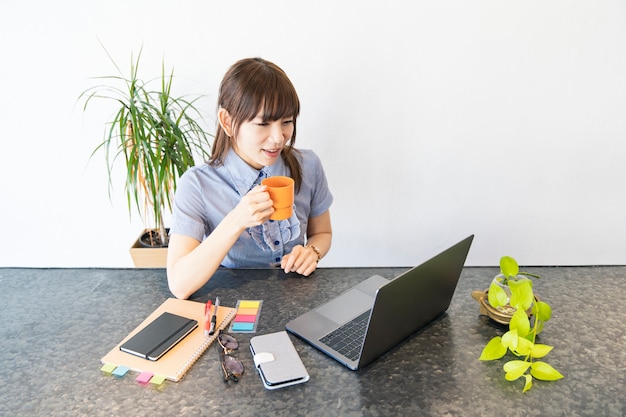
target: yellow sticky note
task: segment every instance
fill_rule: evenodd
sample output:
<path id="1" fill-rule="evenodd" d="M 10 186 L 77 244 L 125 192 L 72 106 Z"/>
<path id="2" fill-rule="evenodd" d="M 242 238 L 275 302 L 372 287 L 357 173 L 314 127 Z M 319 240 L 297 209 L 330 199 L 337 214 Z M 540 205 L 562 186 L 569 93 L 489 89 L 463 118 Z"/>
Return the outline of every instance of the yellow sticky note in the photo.
<path id="1" fill-rule="evenodd" d="M 241 300 L 238 307 L 241 308 L 258 308 L 260 304 L 260 301 L 246 300 Z"/>
<path id="2" fill-rule="evenodd" d="M 150 379 L 150 383 L 156 385 L 160 385 L 164 383 L 165 379 L 165 377 L 160 375 L 155 375 Z"/>
<path id="3" fill-rule="evenodd" d="M 114 370 L 116 369 L 116 365 L 112 364 L 104 364 L 100 369 L 102 372 L 108 375 L 111 375 Z"/>

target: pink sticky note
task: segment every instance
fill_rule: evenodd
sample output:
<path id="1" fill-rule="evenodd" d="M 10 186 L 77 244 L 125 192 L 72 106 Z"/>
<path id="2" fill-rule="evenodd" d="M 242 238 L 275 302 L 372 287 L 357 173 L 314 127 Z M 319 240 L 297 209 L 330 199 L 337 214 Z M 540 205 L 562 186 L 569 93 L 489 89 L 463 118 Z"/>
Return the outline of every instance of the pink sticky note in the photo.
<path id="1" fill-rule="evenodd" d="M 243 315 L 239 314 L 235 317 L 234 321 L 237 322 L 243 322 L 254 323 L 256 320 L 256 316 L 254 315 Z"/>
<path id="2" fill-rule="evenodd" d="M 145 385 L 149 383 L 152 378 L 154 374 L 150 372 L 145 371 L 143 372 L 142 372 L 137 376 L 136 381 L 137 382 L 143 385 Z"/>

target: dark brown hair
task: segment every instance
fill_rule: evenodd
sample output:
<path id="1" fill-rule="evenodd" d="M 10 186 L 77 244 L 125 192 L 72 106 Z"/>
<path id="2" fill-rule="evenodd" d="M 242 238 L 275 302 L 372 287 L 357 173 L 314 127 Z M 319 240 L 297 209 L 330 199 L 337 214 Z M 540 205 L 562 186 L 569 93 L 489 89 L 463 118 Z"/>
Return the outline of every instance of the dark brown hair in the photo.
<path id="1" fill-rule="evenodd" d="M 296 120 L 300 110 L 300 103 L 295 89 L 285 72 L 279 67 L 273 63 L 260 58 L 246 58 L 235 63 L 226 73 L 219 88 L 218 107 L 227 110 L 233 121 L 233 136 L 237 135 L 238 130 L 243 122 L 253 120 L 262 109 L 263 111 L 263 122 L 279 120 L 285 118 L 293 118 L 293 135 L 282 151 L 281 156 L 289 168 L 297 191 L 302 183 L 302 173 L 300 164 L 296 156 L 297 151 L 294 147 L 296 138 Z M 218 122 L 209 164 L 214 165 L 221 165 L 227 152 L 232 146 L 231 139 Z"/>

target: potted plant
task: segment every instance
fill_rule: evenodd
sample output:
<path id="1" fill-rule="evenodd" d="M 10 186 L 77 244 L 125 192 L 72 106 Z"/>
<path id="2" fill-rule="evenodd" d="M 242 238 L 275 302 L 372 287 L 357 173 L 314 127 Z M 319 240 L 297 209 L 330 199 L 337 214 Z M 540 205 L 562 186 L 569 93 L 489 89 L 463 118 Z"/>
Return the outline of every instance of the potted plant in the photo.
<path id="1" fill-rule="evenodd" d="M 526 272 L 519 272 L 519 267 L 514 259 L 508 256 L 503 256 L 500 261 L 500 265 L 501 271 L 493 279 L 489 288 L 484 291 L 473 291 L 472 297 L 478 301 L 480 305 L 480 312 L 498 323 L 508 325 L 512 317 L 516 310 L 509 302 L 511 295 L 510 284 L 514 286 L 519 282 L 527 279 L 531 277 L 539 279 L 540 276 Z M 533 296 L 538 300 L 537 295 Z M 528 315 L 531 312 L 527 311 Z"/>
<path id="2" fill-rule="evenodd" d="M 501 258 L 500 263 L 501 272 L 491 284 L 488 291 L 488 304 L 495 309 L 506 306 L 512 309 L 512 315 L 508 324 L 509 330 L 501 336 L 496 336 L 489 341 L 483 350 L 479 359 L 486 361 L 501 359 L 509 350 L 516 358 L 504 363 L 505 378 L 509 381 L 513 381 L 523 377 L 525 381 L 523 392 L 528 391 L 532 386 L 533 378 L 551 381 L 563 378 L 562 374 L 542 360 L 554 347 L 543 344 L 537 343 L 537 336 L 543 331 L 544 323 L 551 319 L 552 310 L 549 304 L 543 301 L 539 301 L 534 294 L 532 282 L 529 276 L 538 277 L 537 275 L 519 272 L 519 266 L 514 258 L 507 256 Z"/>
<path id="3" fill-rule="evenodd" d="M 109 196 L 112 188 L 112 174 L 115 163 L 122 159 L 126 169 L 125 190 L 130 214 L 135 208 L 148 227 L 130 250 L 137 267 L 164 267 L 169 236 L 163 221 L 165 210 L 171 210 L 171 204 L 176 188 L 177 179 L 189 168 L 195 165 L 195 158 L 209 159 L 210 135 L 202 128 L 198 120 L 202 120 L 202 114 L 195 105 L 200 96 L 192 98 L 172 96 L 173 68 L 168 75 L 162 63 L 160 78 L 145 82 L 138 77 L 141 49 L 135 61 L 131 55 L 130 75 L 126 77 L 104 47 L 117 71 L 117 75 L 95 77 L 106 82 L 90 88 L 81 93 L 79 100 L 84 100 L 83 111 L 95 99 L 104 99 L 115 104 L 113 117 L 107 123 L 104 138 L 91 154 L 103 151 L 107 165 L 109 184 Z M 142 246 L 150 248 L 146 256 L 141 256 L 145 251 Z M 156 90 L 151 86 L 157 82 Z"/>

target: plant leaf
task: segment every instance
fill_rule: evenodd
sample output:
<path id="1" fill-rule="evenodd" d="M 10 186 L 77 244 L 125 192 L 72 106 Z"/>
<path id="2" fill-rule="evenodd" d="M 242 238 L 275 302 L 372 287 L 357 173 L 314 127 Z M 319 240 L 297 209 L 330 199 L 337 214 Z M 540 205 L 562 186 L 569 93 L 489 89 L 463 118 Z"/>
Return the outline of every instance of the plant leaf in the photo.
<path id="1" fill-rule="evenodd" d="M 515 351 L 517 348 L 518 341 L 519 339 L 518 334 L 516 329 L 511 329 L 502 336 L 502 344 L 506 347 L 510 349 L 511 351 Z"/>
<path id="2" fill-rule="evenodd" d="M 532 364 L 530 374 L 536 378 L 541 380 L 552 381 L 560 379 L 565 377 L 550 365 L 546 363 L 541 361 L 537 361 Z"/>
<path id="3" fill-rule="evenodd" d="M 548 304 L 544 302 L 539 301 L 538 303 L 537 301 L 537 318 L 542 321 L 546 321 L 550 320 L 552 312 L 551 306 Z"/>
<path id="4" fill-rule="evenodd" d="M 486 361 L 500 359 L 506 354 L 507 348 L 502 344 L 501 337 L 497 336 L 490 340 L 483 350 L 478 360 L 482 360 Z"/>
<path id="5" fill-rule="evenodd" d="M 525 311 L 530 308 L 534 300 L 534 297 L 532 289 L 532 282 L 528 279 L 522 279 L 517 281 L 513 280 L 509 281 L 509 285 L 511 292 L 510 305 L 520 310 Z"/>
<path id="6" fill-rule="evenodd" d="M 526 380 L 523 390 L 523 393 L 531 389 L 532 387 L 532 376 L 528 374 L 526 375 L 524 375 L 524 376 Z"/>
<path id="7" fill-rule="evenodd" d="M 517 329 L 518 334 L 520 337 L 524 337 L 530 333 L 530 322 L 526 313 L 522 310 L 518 309 L 513 315 L 510 321 L 509 326 L 510 329 Z"/>
<path id="8" fill-rule="evenodd" d="M 516 351 L 517 354 L 524 356 L 526 356 L 530 354 L 533 348 L 534 344 L 533 342 L 523 337 L 519 337 L 518 340 Z"/>
<path id="9" fill-rule="evenodd" d="M 532 348 L 531 352 L 530 353 L 531 357 L 536 358 L 541 358 L 547 355 L 553 348 L 554 347 L 543 344 L 535 344 Z"/>
<path id="10" fill-rule="evenodd" d="M 525 361 L 519 360 L 513 360 L 504 364 L 503 368 L 506 373 L 505 376 L 506 380 L 513 381 L 517 379 L 522 376 L 531 365 L 530 363 Z"/>
<path id="11" fill-rule="evenodd" d="M 513 258 L 509 256 L 503 256 L 500 260 L 500 264 L 501 272 L 508 277 L 516 276 L 519 272 L 519 267 L 517 261 Z"/>
<path id="12" fill-rule="evenodd" d="M 508 297 L 506 293 L 503 288 L 498 285 L 493 281 L 489 288 L 488 295 L 488 300 L 490 305 L 495 308 L 503 306 L 508 303 Z"/>

